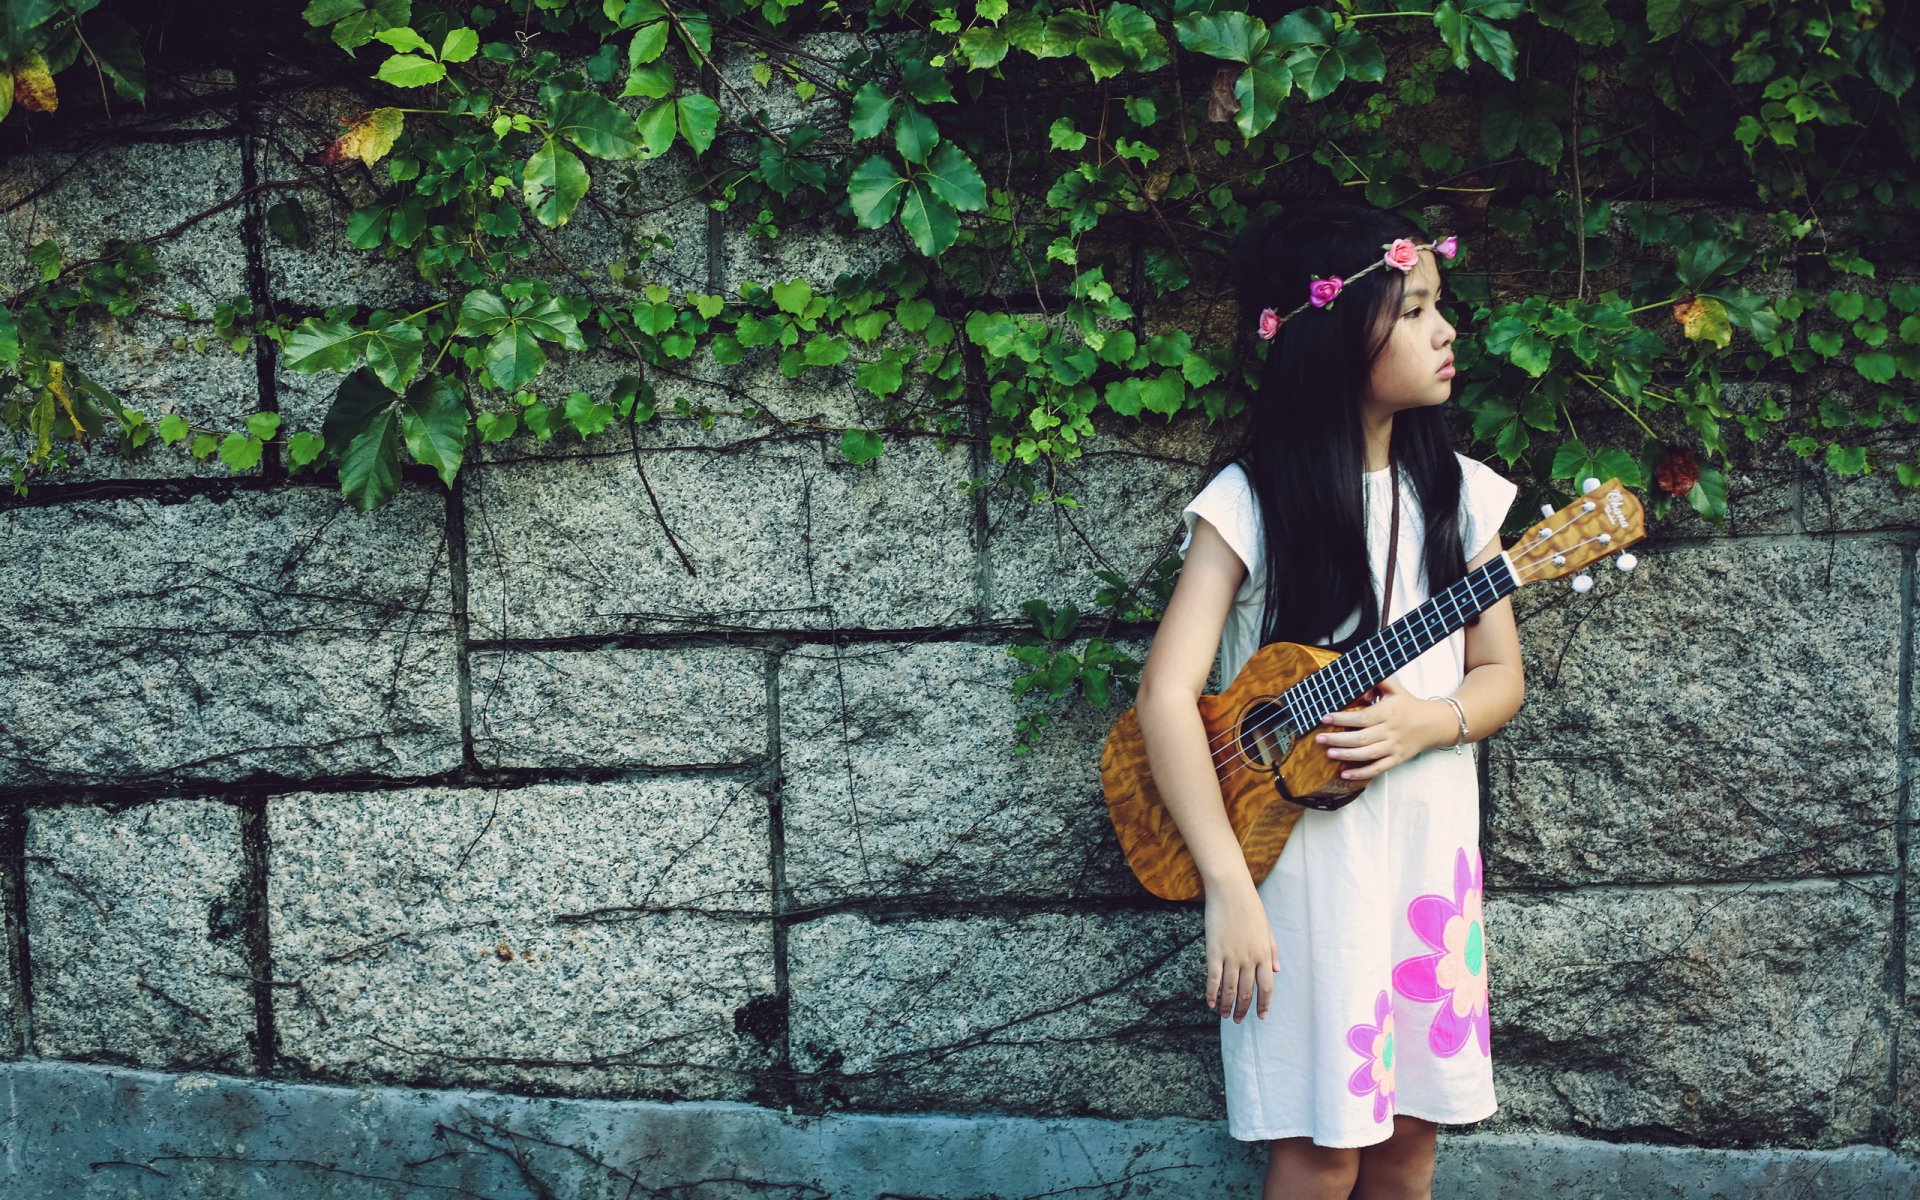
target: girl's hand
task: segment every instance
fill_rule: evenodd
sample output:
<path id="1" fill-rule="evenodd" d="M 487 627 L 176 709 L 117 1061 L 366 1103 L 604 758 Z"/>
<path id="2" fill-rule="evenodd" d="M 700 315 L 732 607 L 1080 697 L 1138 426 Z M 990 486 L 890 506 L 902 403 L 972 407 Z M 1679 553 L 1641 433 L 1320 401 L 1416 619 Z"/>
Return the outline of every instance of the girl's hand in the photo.
<path id="1" fill-rule="evenodd" d="M 1342 727 L 1342 731 L 1316 734 L 1316 740 L 1335 761 L 1354 765 L 1341 771 L 1341 778 L 1364 782 L 1428 749 L 1450 744 L 1458 737 L 1458 723 L 1451 706 L 1440 701 L 1416 698 L 1390 679 L 1378 684 L 1379 700 L 1362 710 L 1334 712 L 1325 718 L 1324 724 Z"/>
<path id="2" fill-rule="evenodd" d="M 1206 1007 L 1218 1010 L 1223 1018 L 1231 1012 L 1236 1024 L 1243 1020 L 1250 1003 L 1257 997 L 1257 1016 L 1267 1016 L 1273 990 L 1273 975 L 1279 968 L 1276 946 L 1266 911 L 1249 875 L 1243 885 L 1214 888 L 1205 892 L 1205 938 L 1207 969 Z"/>

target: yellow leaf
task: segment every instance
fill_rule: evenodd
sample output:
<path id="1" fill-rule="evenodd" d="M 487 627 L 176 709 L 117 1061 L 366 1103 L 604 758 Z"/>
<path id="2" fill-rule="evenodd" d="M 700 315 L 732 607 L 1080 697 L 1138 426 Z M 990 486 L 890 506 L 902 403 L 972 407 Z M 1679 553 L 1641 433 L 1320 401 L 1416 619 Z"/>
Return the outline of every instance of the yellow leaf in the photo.
<path id="1" fill-rule="evenodd" d="M 360 115 L 352 121 L 346 131 L 322 152 L 319 159 L 320 165 L 331 166 L 355 157 L 370 167 L 389 153 L 403 130 L 405 116 L 398 108 L 382 107 Z"/>
<path id="2" fill-rule="evenodd" d="M 88 434 L 75 413 L 72 400 L 67 390 L 64 375 L 64 362 L 50 359 L 47 363 L 48 375 L 47 390 L 52 394 L 74 428 L 77 439 L 84 441 Z"/>
<path id="3" fill-rule="evenodd" d="M 1681 325 L 1684 335 L 1691 340 L 1709 340 L 1722 349 L 1730 343 L 1731 327 L 1725 308 L 1719 301 L 1705 297 L 1696 296 L 1674 305 L 1674 317 Z"/>
<path id="4" fill-rule="evenodd" d="M 26 111 L 52 113 L 58 108 L 58 98 L 56 89 L 46 62 L 39 52 L 30 54 L 15 67 L 13 74 L 14 99 Z"/>
<path id="5" fill-rule="evenodd" d="M 4 69 L 0 69 L 0 120 L 4 120 L 12 108 L 14 97 L 14 80 L 12 72 Z"/>

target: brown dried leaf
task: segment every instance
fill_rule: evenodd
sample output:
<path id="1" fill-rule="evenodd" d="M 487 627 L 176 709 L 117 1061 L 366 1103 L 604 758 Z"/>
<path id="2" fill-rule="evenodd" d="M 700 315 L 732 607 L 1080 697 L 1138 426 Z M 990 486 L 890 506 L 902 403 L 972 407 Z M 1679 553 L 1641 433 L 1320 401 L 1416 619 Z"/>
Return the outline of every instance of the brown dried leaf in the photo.
<path id="1" fill-rule="evenodd" d="M 318 161 L 321 166 L 333 166 L 350 159 L 358 159 L 370 167 L 390 152 L 404 128 L 404 116 L 398 108 L 384 107 L 351 117 L 349 127 L 320 153 Z"/>

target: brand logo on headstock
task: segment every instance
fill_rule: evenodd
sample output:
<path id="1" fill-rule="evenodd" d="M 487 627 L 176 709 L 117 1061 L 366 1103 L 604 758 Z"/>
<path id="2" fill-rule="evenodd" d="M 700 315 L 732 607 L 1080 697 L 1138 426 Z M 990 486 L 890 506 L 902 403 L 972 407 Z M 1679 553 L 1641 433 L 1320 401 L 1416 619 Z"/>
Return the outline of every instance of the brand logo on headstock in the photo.
<path id="1" fill-rule="evenodd" d="M 1628 528 L 1628 523 L 1624 511 L 1624 497 L 1622 492 L 1616 490 L 1608 493 L 1605 505 L 1605 512 L 1608 522 L 1618 528 L 1624 530 Z"/>

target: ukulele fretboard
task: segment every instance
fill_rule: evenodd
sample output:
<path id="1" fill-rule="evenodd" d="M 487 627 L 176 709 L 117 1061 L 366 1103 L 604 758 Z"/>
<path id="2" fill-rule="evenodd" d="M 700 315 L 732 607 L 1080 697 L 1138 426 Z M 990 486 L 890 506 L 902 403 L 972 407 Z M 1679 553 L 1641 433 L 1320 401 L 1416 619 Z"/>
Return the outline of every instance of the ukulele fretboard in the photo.
<path id="1" fill-rule="evenodd" d="M 1505 553 L 1473 571 L 1338 658 L 1287 689 L 1280 698 L 1288 725 L 1301 735 L 1317 727 L 1326 715 L 1344 708 L 1477 615 L 1517 589 L 1518 584 Z"/>

